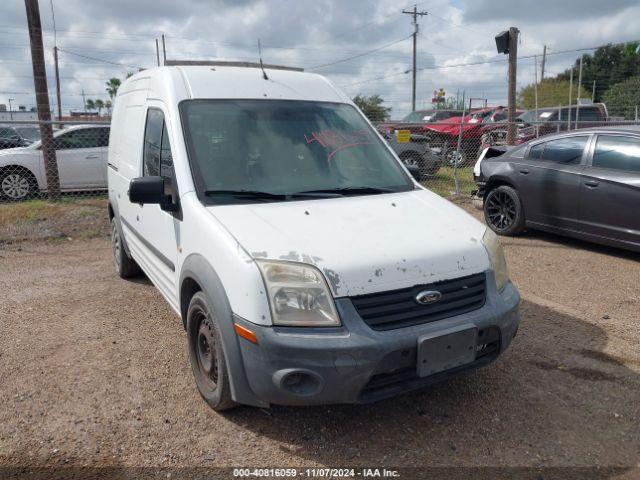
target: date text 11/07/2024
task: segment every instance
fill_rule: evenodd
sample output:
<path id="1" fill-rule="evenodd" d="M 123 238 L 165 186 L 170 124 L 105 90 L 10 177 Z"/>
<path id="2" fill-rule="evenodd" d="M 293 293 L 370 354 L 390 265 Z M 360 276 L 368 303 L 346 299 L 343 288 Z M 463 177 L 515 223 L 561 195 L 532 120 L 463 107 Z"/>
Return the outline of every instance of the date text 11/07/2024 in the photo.
<path id="1" fill-rule="evenodd" d="M 399 478 L 400 474 L 397 470 L 382 468 L 363 468 L 359 469 L 349 468 L 307 468 L 303 469 L 287 468 L 280 469 L 276 468 L 241 468 L 233 470 L 233 476 L 237 478 L 254 478 L 265 477 L 270 478 L 274 477 L 291 478 L 301 477 L 314 478 Z"/>

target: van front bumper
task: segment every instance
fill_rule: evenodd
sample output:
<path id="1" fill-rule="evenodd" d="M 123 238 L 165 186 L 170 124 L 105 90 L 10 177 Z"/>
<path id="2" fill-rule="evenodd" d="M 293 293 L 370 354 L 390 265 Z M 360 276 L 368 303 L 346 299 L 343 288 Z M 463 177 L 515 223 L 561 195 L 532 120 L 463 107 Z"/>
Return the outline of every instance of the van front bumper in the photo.
<path id="1" fill-rule="evenodd" d="M 488 270 L 486 302 L 482 307 L 471 312 L 441 320 L 409 327 L 383 331 L 373 330 L 360 317 L 349 299 L 337 299 L 336 304 L 343 326 L 334 328 L 272 327 L 259 326 L 235 316 L 234 321 L 254 332 L 257 337 L 257 344 L 239 338 L 244 369 L 248 384 L 256 397 L 271 404 L 292 405 L 308 405 L 371 402 L 423 387 L 488 364 L 505 351 L 516 334 L 520 319 L 518 309 L 520 297 L 514 285 L 509 282 L 501 292 L 496 291 L 493 273 Z M 417 374 L 418 339 L 423 336 L 436 334 L 465 326 L 478 328 L 478 336 L 475 361 L 434 375 L 421 377 Z M 245 403 L 242 398 L 233 398 L 240 403 Z M 236 373 L 231 365 L 231 376 Z"/>

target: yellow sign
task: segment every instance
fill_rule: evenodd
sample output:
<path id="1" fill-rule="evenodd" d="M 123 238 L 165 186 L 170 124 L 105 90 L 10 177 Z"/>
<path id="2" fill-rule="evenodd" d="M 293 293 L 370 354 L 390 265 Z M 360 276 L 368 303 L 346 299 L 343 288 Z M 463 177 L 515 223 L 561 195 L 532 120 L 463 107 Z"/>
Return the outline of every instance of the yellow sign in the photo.
<path id="1" fill-rule="evenodd" d="M 410 142 L 410 137 L 411 133 L 410 130 L 396 130 L 396 138 L 398 143 L 405 143 Z"/>

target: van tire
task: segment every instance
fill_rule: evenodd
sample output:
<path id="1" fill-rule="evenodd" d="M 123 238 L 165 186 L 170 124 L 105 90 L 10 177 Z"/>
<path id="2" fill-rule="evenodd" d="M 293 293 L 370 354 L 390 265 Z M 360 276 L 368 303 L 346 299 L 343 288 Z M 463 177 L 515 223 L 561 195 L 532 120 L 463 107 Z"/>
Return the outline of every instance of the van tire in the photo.
<path id="1" fill-rule="evenodd" d="M 135 277 L 140 274 L 140 269 L 136 262 L 128 256 L 124 248 L 121 235 L 117 225 L 115 217 L 111 219 L 111 236 L 113 257 L 117 272 L 120 278 L 126 279 Z"/>
<path id="2" fill-rule="evenodd" d="M 502 185 L 490 190 L 486 195 L 483 207 L 485 220 L 487 224 L 493 231 L 499 235 L 510 236 L 515 236 L 523 232 L 525 228 L 525 216 L 522 202 L 516 190 L 510 186 L 506 185 Z"/>
<path id="3" fill-rule="evenodd" d="M 228 372 L 223 348 L 223 342 L 218 323 L 203 292 L 196 292 L 191 299 L 187 313 L 187 335 L 189 360 L 199 393 L 211 408 L 216 411 L 222 411 L 232 408 L 237 405 L 232 399 Z"/>

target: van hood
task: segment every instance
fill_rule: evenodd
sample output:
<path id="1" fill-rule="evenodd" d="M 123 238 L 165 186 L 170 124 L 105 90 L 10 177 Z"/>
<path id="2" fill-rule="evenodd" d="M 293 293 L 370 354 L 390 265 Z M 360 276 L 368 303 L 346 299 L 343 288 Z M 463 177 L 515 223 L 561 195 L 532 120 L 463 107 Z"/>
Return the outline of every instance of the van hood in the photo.
<path id="1" fill-rule="evenodd" d="M 335 297 L 352 296 L 431 283 L 481 272 L 490 267 L 488 255 L 482 243 L 485 226 L 458 207 L 429 191 L 421 189 L 409 192 L 336 198 L 316 200 L 208 207 L 209 212 L 223 224 L 252 258 L 295 261 L 315 265 L 323 272 Z"/>

